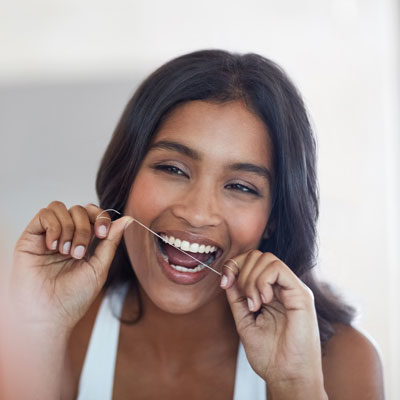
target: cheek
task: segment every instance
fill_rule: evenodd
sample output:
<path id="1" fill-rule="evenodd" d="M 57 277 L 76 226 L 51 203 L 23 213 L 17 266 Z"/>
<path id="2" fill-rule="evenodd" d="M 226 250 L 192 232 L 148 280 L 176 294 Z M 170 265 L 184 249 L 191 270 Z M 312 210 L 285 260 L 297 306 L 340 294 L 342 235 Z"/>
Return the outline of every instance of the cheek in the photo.
<path id="1" fill-rule="evenodd" d="M 158 214 L 166 207 L 169 202 L 169 197 L 165 190 L 160 190 L 160 186 L 147 174 L 139 173 L 136 178 L 131 190 L 126 208 L 125 213 L 131 215 L 147 225 L 152 222 L 154 216 Z"/>
<path id="2" fill-rule="evenodd" d="M 235 247 L 235 251 L 244 252 L 253 248 L 257 248 L 260 240 L 263 234 L 268 220 L 267 216 L 269 216 L 269 208 L 261 207 L 249 208 L 248 209 L 235 213 L 235 218 L 231 220 L 229 225 L 233 246 Z"/>
<path id="3" fill-rule="evenodd" d="M 162 209 L 161 198 L 157 192 L 157 188 L 144 174 L 139 172 L 132 186 L 126 206 L 124 211 L 124 215 L 130 215 L 146 226 L 151 228 L 152 223 Z M 132 265 L 137 275 L 143 279 L 151 271 L 147 266 L 147 260 L 149 256 L 150 246 L 149 244 L 153 238 L 151 233 L 146 231 L 134 222 L 124 233 L 125 242 Z"/>

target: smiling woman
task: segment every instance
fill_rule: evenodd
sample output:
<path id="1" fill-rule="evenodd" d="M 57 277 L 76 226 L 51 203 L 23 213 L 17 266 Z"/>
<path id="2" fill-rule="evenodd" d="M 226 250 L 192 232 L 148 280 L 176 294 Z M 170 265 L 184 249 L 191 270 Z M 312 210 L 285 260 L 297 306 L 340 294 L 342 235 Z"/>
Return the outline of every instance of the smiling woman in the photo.
<path id="1" fill-rule="evenodd" d="M 144 159 L 130 192 L 124 213 L 139 219 L 155 231 L 176 238 L 184 244 L 194 243 L 217 247 L 218 251 L 212 265 L 216 266 L 220 262 L 250 249 L 256 248 L 265 229 L 270 211 L 270 189 L 268 180 L 262 175 L 241 166 L 253 166 L 261 171 L 272 169 L 271 152 L 267 139 L 268 135 L 264 124 L 239 101 L 217 104 L 200 101 L 190 101 L 175 109 L 159 128 L 155 139 Z M 209 302 L 216 294 L 221 295 L 217 277 L 208 268 L 194 273 L 190 271 L 180 271 L 163 260 L 162 253 L 152 247 L 146 252 L 146 235 L 141 228 L 136 230 L 132 227 L 125 233 L 125 244 L 136 275 L 143 289 L 156 304 L 167 311 L 179 310 L 189 312 Z M 163 247 L 174 265 L 178 262 L 178 256 L 169 245 Z M 163 269 L 149 269 L 148 265 L 154 264 L 157 254 Z M 177 289 L 174 283 L 197 284 L 193 286 Z M 193 260 L 185 260 L 179 255 L 180 266 L 185 267 L 187 262 L 191 264 Z M 140 252 L 135 251 L 136 246 L 144 250 Z M 171 282 L 166 281 L 166 276 Z"/>
<path id="2" fill-rule="evenodd" d="M 274 63 L 256 54 L 239 55 L 210 49 L 185 55 L 166 63 L 144 81 L 126 107 L 100 165 L 96 185 L 100 205 L 75 206 L 68 210 L 62 202 L 53 202 L 38 213 L 25 230 L 16 246 L 13 279 L 13 294 L 20 316 L 27 317 L 24 332 L 31 331 L 29 342 L 21 339 L 21 346 L 30 353 L 37 379 L 30 378 L 28 387 L 41 398 L 118 399 L 266 399 L 379 399 L 383 397 L 380 361 L 372 344 L 351 326 L 354 311 L 312 275 L 316 257 L 316 225 L 318 214 L 315 141 L 301 97 L 283 71 Z M 118 209 L 125 217 L 106 214 L 105 209 Z M 44 374 L 50 378 L 44 384 L 39 378 Z"/>

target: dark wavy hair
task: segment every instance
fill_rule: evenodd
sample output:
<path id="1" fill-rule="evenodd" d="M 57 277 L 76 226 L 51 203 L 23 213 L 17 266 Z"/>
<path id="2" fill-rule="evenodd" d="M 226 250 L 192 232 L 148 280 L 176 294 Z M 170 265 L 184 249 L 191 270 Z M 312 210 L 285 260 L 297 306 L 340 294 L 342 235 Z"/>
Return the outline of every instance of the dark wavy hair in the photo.
<path id="1" fill-rule="evenodd" d="M 354 310 L 343 302 L 328 286 L 317 281 L 312 271 L 316 263 L 317 245 L 316 225 L 319 212 L 319 201 L 316 171 L 316 143 L 303 101 L 298 91 L 282 69 L 275 63 L 257 54 L 234 54 L 220 50 L 202 50 L 181 56 L 168 62 L 155 71 L 140 85 L 127 105 L 117 126 L 101 162 L 96 181 L 96 188 L 101 208 L 123 210 L 127 201 L 132 184 L 151 143 L 161 123 L 178 105 L 195 100 L 221 103 L 240 100 L 266 124 L 275 150 L 273 159 L 275 175 L 272 193 L 272 208 L 268 225 L 268 238 L 261 240 L 259 250 L 273 253 L 292 269 L 299 278 L 313 291 L 318 319 L 321 341 L 323 345 L 334 333 L 333 325 L 337 323 L 350 324 L 354 315 Z M 139 321 L 142 311 L 138 283 L 122 239 L 112 263 L 104 289 L 129 281 L 135 290 L 139 301 L 139 312 L 131 323 Z"/>

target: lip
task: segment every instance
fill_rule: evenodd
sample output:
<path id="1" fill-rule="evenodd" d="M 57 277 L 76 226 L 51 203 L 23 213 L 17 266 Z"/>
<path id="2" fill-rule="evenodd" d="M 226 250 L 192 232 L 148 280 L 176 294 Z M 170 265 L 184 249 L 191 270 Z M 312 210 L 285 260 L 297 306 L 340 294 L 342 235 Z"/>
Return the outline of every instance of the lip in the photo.
<path id="1" fill-rule="evenodd" d="M 164 259 L 161 254 L 160 244 L 157 237 L 154 237 L 157 260 L 163 274 L 171 281 L 177 284 L 190 285 L 197 283 L 206 277 L 210 272 L 213 273 L 209 268 L 204 268 L 203 270 L 196 272 L 184 272 L 173 269 Z M 166 231 L 159 231 L 159 232 L 167 235 L 176 237 L 180 239 L 201 244 L 217 246 L 220 251 L 222 251 L 220 244 L 211 240 L 205 238 L 201 236 L 181 231 L 173 231 L 170 230 Z"/>
<path id="2" fill-rule="evenodd" d="M 156 248 L 157 260 L 160 267 L 164 275 L 171 281 L 177 284 L 187 285 L 191 285 L 196 283 L 205 278 L 205 277 L 210 271 L 207 267 L 202 270 L 194 273 L 188 272 L 184 272 L 178 271 L 172 268 L 164 259 L 161 254 L 160 248 L 158 243 L 156 243 Z"/>

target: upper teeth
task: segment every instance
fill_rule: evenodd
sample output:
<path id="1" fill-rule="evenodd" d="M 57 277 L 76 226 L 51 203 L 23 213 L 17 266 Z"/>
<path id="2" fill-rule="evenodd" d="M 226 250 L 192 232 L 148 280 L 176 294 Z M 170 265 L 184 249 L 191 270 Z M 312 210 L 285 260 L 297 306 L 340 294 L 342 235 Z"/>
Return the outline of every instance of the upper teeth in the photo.
<path id="1" fill-rule="evenodd" d="M 164 234 L 161 235 L 163 241 L 175 247 L 179 248 L 184 251 L 187 251 L 195 253 L 211 253 L 216 251 L 218 247 L 214 246 L 213 246 L 195 243 L 191 243 L 188 241 L 179 239 L 172 236 L 168 236 Z"/>

